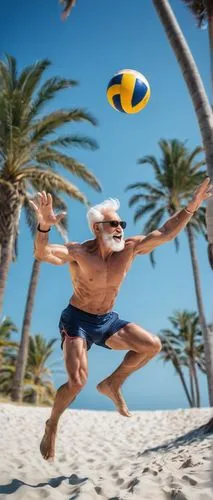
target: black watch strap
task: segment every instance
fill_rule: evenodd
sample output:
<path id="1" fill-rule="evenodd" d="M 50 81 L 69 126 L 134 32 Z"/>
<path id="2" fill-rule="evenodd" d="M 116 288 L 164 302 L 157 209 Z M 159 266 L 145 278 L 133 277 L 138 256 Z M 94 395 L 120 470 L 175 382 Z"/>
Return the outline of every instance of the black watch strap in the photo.
<path id="1" fill-rule="evenodd" d="M 37 227 L 37 229 L 39 232 L 46 233 L 50 231 L 51 227 L 47 230 L 44 230 L 40 229 L 40 222 Z"/>

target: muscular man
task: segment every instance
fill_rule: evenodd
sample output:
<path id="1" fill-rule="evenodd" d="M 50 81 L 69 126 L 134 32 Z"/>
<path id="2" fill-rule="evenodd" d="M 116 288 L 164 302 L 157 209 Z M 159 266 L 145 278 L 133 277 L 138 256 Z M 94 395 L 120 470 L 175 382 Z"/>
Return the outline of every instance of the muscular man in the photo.
<path id="1" fill-rule="evenodd" d="M 134 323 L 120 319 L 117 313 L 112 310 L 114 303 L 122 282 L 133 261 L 136 256 L 149 253 L 158 246 L 173 239 L 186 225 L 202 202 L 213 194 L 213 189 L 208 177 L 197 190 L 191 202 L 183 209 L 168 220 L 161 228 L 157 229 L 146 236 L 136 236 L 124 239 L 125 222 L 121 220 L 117 212 L 119 208 L 119 201 L 110 199 L 89 209 L 87 215 L 90 228 L 94 235 L 94 239 L 81 243 L 70 243 L 62 245 L 48 243 L 48 233 L 51 227 L 59 221 L 63 214 L 55 216 L 53 211 L 51 195 L 44 192 L 38 193 L 32 204 L 37 214 L 38 226 L 35 242 L 35 259 L 57 265 L 68 263 L 73 285 L 73 294 L 68 305 L 61 315 L 59 325 L 68 379 L 66 383 L 58 389 L 55 399 L 50 418 L 46 423 L 45 433 L 41 443 L 40 449 L 44 459 L 51 459 L 54 455 L 56 433 L 58 421 L 62 413 L 75 398 L 84 386 L 87 380 L 87 352 L 93 343 L 109 349 L 122 350 L 128 350 L 121 365 L 108 377 L 97 385 L 97 389 L 103 394 L 111 398 L 122 416 L 131 416 L 121 392 L 120 387 L 130 374 L 142 367 L 160 351 L 161 347 L 160 340 L 138 325 Z"/>

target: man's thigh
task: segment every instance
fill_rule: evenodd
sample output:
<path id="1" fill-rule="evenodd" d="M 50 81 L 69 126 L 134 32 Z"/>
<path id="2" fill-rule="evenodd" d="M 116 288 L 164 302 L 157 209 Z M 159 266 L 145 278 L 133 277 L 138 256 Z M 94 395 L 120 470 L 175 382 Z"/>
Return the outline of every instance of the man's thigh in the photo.
<path id="1" fill-rule="evenodd" d="M 137 352 L 141 352 L 152 349 L 156 349 L 156 345 L 158 342 L 160 347 L 160 342 L 158 338 L 147 331 L 138 325 L 134 323 L 130 323 L 108 338 L 105 342 L 106 345 L 115 350 L 133 350 Z"/>
<path id="2" fill-rule="evenodd" d="M 65 363 L 68 374 L 71 379 L 74 378 L 80 374 L 84 374 L 87 378 L 88 370 L 88 364 L 87 345 L 86 341 L 80 337 L 70 338 L 66 336 L 64 341 L 63 348 Z"/>

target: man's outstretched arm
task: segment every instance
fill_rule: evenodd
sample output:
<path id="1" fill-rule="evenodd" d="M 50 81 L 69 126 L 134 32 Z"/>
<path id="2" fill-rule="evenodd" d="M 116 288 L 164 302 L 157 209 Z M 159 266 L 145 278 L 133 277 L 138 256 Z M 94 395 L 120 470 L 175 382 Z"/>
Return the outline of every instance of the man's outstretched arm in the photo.
<path id="1" fill-rule="evenodd" d="M 71 251 L 74 244 L 61 245 L 59 244 L 50 244 L 48 240 L 48 236 L 51 226 L 57 224 L 62 218 L 65 215 L 64 211 L 56 216 L 53 211 L 52 202 L 52 196 L 44 191 L 42 193 L 38 193 L 34 200 L 30 200 L 31 205 L 34 209 L 36 213 L 38 223 L 38 227 L 34 243 L 34 257 L 38 260 L 51 263 L 57 265 L 61 265 L 72 260 Z"/>
<path id="2" fill-rule="evenodd" d="M 161 228 L 157 229 L 146 236 L 137 236 L 133 238 L 134 244 L 134 251 L 135 255 L 150 253 L 152 251 L 158 246 L 171 240 L 175 238 L 179 233 L 187 224 L 195 212 L 199 207 L 202 203 L 206 199 L 213 195 L 213 187 L 210 183 L 210 179 L 206 178 L 202 184 L 197 189 L 191 202 L 187 205 L 188 206 L 172 216 Z"/>

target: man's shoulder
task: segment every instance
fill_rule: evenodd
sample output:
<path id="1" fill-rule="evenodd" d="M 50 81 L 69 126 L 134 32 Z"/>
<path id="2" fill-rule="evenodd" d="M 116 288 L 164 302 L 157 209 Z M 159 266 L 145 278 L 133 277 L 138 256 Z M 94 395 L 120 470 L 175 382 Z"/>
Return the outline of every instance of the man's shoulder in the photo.
<path id="1" fill-rule="evenodd" d="M 125 240 L 125 247 L 134 248 L 138 243 L 142 242 L 145 237 L 144 235 L 141 235 L 137 236 L 133 236 L 126 239 Z"/>
<path id="2" fill-rule="evenodd" d="M 93 246 L 94 246 L 94 240 L 85 240 L 87 241 L 79 242 L 69 242 L 64 245 L 71 251 L 74 250 L 78 251 L 85 250 L 86 250 Z"/>
<path id="3" fill-rule="evenodd" d="M 66 248 L 67 248 L 70 255 L 73 256 L 80 251 L 81 245 L 81 243 L 77 242 L 69 242 L 65 243 Z"/>
<path id="4" fill-rule="evenodd" d="M 79 246 L 80 245 L 82 245 L 78 242 L 68 242 L 64 244 L 66 245 L 65 246 L 69 249 L 75 248 Z"/>

